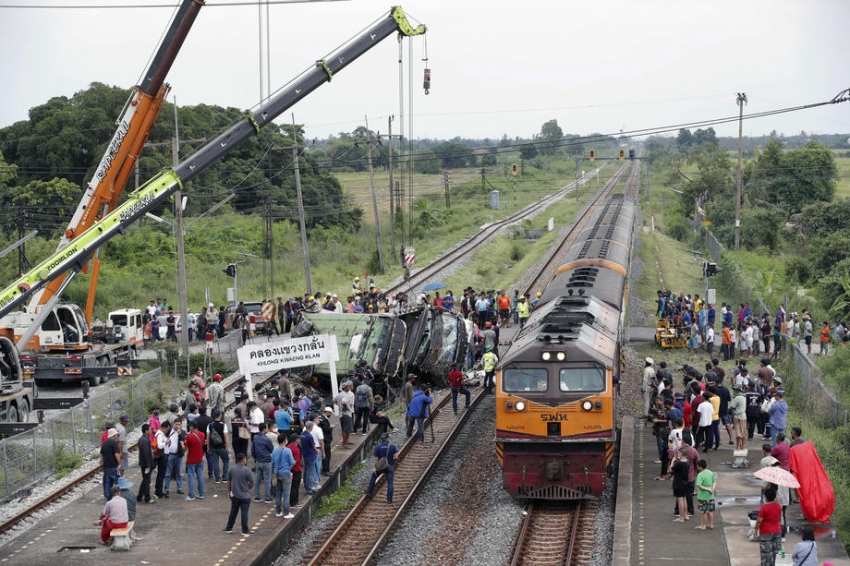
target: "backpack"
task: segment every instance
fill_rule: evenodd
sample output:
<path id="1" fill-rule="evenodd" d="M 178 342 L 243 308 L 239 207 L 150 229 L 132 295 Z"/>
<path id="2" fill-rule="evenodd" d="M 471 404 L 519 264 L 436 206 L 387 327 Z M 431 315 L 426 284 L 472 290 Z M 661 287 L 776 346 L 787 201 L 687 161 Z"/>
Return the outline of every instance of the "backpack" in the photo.
<path id="1" fill-rule="evenodd" d="M 162 454 L 159 447 L 156 433 L 150 438 L 150 444 L 153 456 L 156 459 L 160 458 Z"/>
<path id="2" fill-rule="evenodd" d="M 224 444 L 224 441 L 221 435 L 218 431 L 215 425 L 215 422 L 210 424 L 209 428 L 210 440 L 211 444 L 220 445 Z"/>
<path id="3" fill-rule="evenodd" d="M 356 406 L 359 408 L 368 408 L 368 392 L 364 389 L 357 388 L 356 397 Z"/>

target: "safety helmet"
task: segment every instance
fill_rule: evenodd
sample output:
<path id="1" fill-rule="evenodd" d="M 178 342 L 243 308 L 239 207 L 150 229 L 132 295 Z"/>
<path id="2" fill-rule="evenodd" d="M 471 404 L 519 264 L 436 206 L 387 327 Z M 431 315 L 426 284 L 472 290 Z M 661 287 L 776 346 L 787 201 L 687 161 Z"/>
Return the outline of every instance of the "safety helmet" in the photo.
<path id="1" fill-rule="evenodd" d="M 488 322 L 485 323 L 485 327 L 488 328 L 492 327 L 492 323 L 488 321 Z"/>
<path id="2" fill-rule="evenodd" d="M 216 381 L 221 381 L 222 379 L 222 378 L 221 374 L 216 373 L 213 377 L 213 380 Z"/>
<path id="3" fill-rule="evenodd" d="M 542 295 L 542 293 L 541 292 L 537 292 L 536 295 L 539 299 Z"/>
<path id="4" fill-rule="evenodd" d="M 360 281 L 360 278 L 359 277 L 355 277 L 354 280 L 355 281 Z"/>

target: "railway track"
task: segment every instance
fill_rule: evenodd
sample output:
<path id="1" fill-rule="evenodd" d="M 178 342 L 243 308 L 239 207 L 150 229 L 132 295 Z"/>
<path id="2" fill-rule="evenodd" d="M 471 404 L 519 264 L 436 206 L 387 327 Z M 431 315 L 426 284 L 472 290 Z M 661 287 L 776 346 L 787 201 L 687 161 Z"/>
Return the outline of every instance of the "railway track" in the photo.
<path id="1" fill-rule="evenodd" d="M 451 396 L 447 394 L 433 411 L 426 427 L 425 445 L 418 443 L 416 436 L 406 443 L 397 456 L 394 478 L 394 502 L 387 505 L 382 488 L 386 479 L 382 476 L 378 479 L 373 498 L 364 496 L 355 506 L 331 535 L 304 563 L 313 566 L 339 566 L 365 565 L 373 562 L 393 529 L 411 506 L 431 471 L 444 453 L 472 410 L 461 410 L 456 417 L 451 410 Z M 483 396 L 483 387 L 473 394 L 471 407 L 475 407 Z M 430 438 L 436 439 L 429 443 Z"/>
<path id="2" fill-rule="evenodd" d="M 79 477 L 67 485 L 61 487 L 35 502 L 24 510 L 0 524 L 0 535 L 4 534 L 23 521 L 61 499 L 85 483 L 95 478 L 102 471 L 100 466 L 96 466 Z M 225 387 L 226 393 L 235 389 L 238 383 L 238 377 L 231 380 Z M 256 381 L 259 383 L 264 383 L 270 379 L 274 372 L 270 372 Z M 136 450 L 138 445 L 137 442 L 132 444 L 128 448 L 128 452 L 132 452 Z M 230 402 L 227 406 L 228 410 L 233 407 L 236 403 Z"/>
<path id="3" fill-rule="evenodd" d="M 514 551 L 510 566 L 576 566 L 592 563 L 592 551 L 597 543 L 593 527 L 599 503 L 593 500 L 581 501 L 545 502 L 538 501 L 529 503 L 514 546 Z"/>
<path id="4" fill-rule="evenodd" d="M 563 187 L 555 193 L 523 208 L 517 212 L 501 220 L 495 222 L 485 227 L 472 236 L 419 270 L 411 272 L 407 280 L 403 280 L 385 290 L 385 293 L 394 293 L 414 289 L 418 289 L 427 282 L 431 280 L 445 268 L 487 241 L 509 225 L 517 223 L 534 214 L 542 208 L 545 208 L 562 198 L 571 191 L 576 189 L 576 181 Z M 599 169 L 594 169 L 578 181 L 579 185 L 585 183 L 595 176 Z"/>
<path id="5" fill-rule="evenodd" d="M 620 168 L 608 181 L 603 187 L 599 189 L 578 214 L 578 218 L 563 237 L 555 251 L 551 253 L 539 269 L 523 293 L 533 294 L 538 291 L 542 291 L 555 275 L 555 271 L 560 265 L 560 259 L 573 243 L 575 239 L 592 217 L 596 206 L 613 193 L 620 184 L 629 164 L 623 164 Z M 632 188 L 635 171 L 640 169 L 636 161 L 627 182 L 626 194 L 632 197 L 639 183 L 635 182 Z M 639 181 L 639 174 L 636 180 Z"/>

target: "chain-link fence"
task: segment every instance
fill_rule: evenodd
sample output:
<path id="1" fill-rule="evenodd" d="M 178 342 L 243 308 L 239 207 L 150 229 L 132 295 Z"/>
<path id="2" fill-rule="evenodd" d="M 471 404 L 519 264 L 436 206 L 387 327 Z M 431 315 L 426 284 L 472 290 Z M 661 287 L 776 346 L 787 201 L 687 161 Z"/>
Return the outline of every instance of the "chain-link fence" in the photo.
<path id="1" fill-rule="evenodd" d="M 814 362 L 803 350 L 798 343 L 792 343 L 788 336 L 783 335 L 783 349 L 790 354 L 791 360 L 795 374 L 799 376 L 801 389 L 799 399 L 804 413 L 817 420 L 824 426 L 846 426 L 850 417 L 850 407 L 843 406 L 823 382 L 821 371 Z M 793 386 L 793 384 L 786 384 L 786 386 Z"/>
<path id="2" fill-rule="evenodd" d="M 114 425 L 123 414 L 129 416 L 128 431 L 139 425 L 149 417 L 150 406 L 163 402 L 163 379 L 161 370 L 157 369 L 130 379 L 124 386 L 107 390 L 68 410 L 51 412 L 46 420 L 35 429 L 0 441 L 0 502 L 22 496 L 33 484 L 54 474 L 63 475 L 81 464 L 84 455 L 96 453 L 100 446 L 102 434 L 108 425 Z"/>

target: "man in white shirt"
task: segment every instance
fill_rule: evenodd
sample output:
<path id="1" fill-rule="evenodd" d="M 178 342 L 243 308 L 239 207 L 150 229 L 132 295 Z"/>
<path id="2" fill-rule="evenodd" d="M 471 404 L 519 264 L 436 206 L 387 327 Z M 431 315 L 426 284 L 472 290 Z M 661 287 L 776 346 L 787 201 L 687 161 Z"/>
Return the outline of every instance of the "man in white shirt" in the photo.
<path id="1" fill-rule="evenodd" d="M 262 410 L 261 410 L 256 401 L 250 401 L 247 406 L 249 413 L 249 429 L 252 435 L 256 435 L 259 431 L 259 424 L 265 422 L 265 417 Z"/>
<path id="2" fill-rule="evenodd" d="M 324 434 L 319 424 L 321 419 L 318 413 L 313 416 L 312 421 L 314 425 L 310 432 L 314 439 L 315 444 L 318 448 L 318 456 L 315 462 L 316 472 L 316 478 L 321 478 L 321 470 L 323 458 L 323 454 L 325 453 L 324 441 Z"/>
<path id="3" fill-rule="evenodd" d="M 353 431 L 353 418 L 355 398 L 353 391 L 353 384 L 349 379 L 342 383 L 342 389 L 334 399 L 334 403 L 338 406 L 339 410 L 342 434 L 342 439 L 341 448 L 345 448 L 349 446 L 349 439 L 350 435 Z"/>
<path id="4" fill-rule="evenodd" d="M 714 395 L 709 391 L 703 392 L 704 401 L 697 407 L 699 428 L 697 434 L 697 443 L 695 448 L 698 448 L 702 443 L 704 446 L 704 452 L 708 451 L 707 446 L 710 441 L 710 437 L 713 418 L 714 407 L 709 399 Z"/>
<path id="5" fill-rule="evenodd" d="M 642 386 L 644 406 L 644 415 L 648 417 L 655 385 L 656 373 L 654 369 L 654 360 L 648 356 L 645 360 L 645 367 L 643 371 L 643 377 Z"/>

